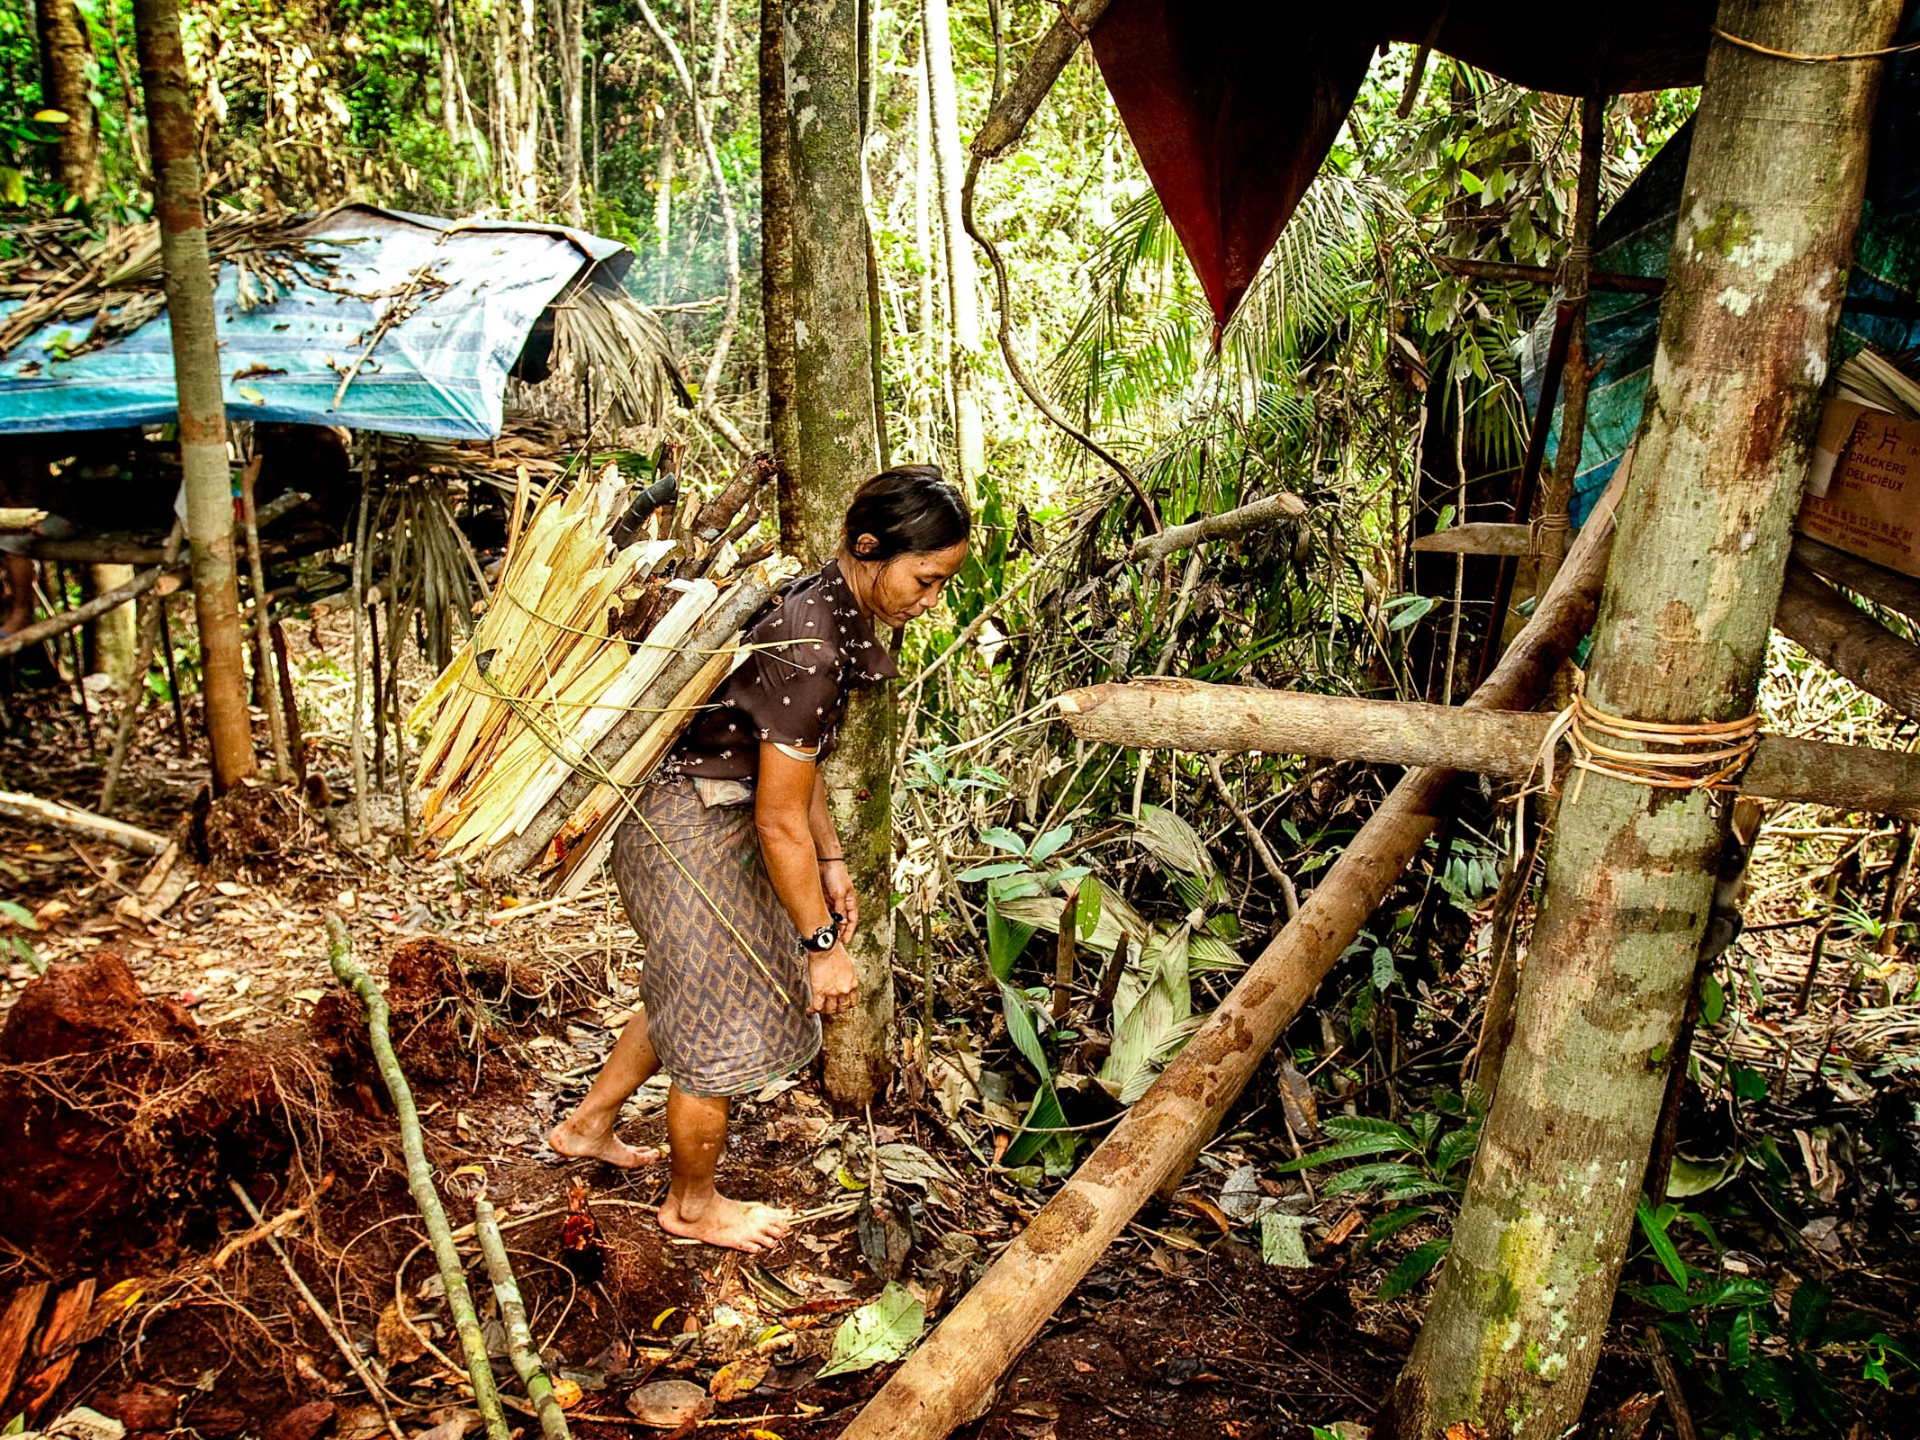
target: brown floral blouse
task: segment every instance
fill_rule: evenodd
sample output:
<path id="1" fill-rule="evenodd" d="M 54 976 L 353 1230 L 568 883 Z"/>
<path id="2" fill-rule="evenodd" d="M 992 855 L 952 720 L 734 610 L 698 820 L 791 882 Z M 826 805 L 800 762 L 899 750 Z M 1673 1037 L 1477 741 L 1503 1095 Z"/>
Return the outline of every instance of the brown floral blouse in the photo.
<path id="1" fill-rule="evenodd" d="M 853 598 L 836 559 L 816 573 L 796 581 L 746 628 L 745 643 L 753 648 L 720 687 L 710 705 L 697 716 L 663 766 L 661 772 L 713 779 L 752 780 L 757 774 L 761 740 L 829 754 L 836 744 L 849 688 L 897 678 L 899 670 Z"/>

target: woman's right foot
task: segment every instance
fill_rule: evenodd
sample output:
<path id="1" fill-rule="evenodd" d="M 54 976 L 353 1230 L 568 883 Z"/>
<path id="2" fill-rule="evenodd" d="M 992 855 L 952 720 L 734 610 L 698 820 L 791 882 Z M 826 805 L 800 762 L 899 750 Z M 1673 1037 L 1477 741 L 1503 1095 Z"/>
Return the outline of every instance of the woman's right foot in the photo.
<path id="1" fill-rule="evenodd" d="M 790 1232 L 789 1217 L 784 1212 L 763 1204 L 737 1201 L 714 1192 L 697 1214 L 689 1214 L 682 1210 L 679 1200 L 671 1191 L 657 1213 L 660 1224 L 670 1234 L 748 1253 L 756 1253 L 772 1248 Z"/>
<path id="2" fill-rule="evenodd" d="M 639 1169 L 658 1163 L 662 1152 L 653 1148 L 638 1148 L 628 1145 L 617 1138 L 610 1127 L 603 1131 L 591 1130 L 580 1125 L 575 1117 L 570 1117 L 548 1133 L 547 1143 L 556 1153 L 571 1159 L 597 1159 L 621 1169 Z"/>

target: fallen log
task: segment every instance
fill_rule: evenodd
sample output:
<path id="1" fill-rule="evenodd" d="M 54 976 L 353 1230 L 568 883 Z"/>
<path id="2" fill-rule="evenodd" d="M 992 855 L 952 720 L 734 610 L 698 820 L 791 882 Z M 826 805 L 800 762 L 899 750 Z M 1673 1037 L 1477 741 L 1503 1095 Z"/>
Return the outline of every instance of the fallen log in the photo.
<path id="1" fill-rule="evenodd" d="M 1514 779 L 1535 774 L 1553 718 L 1543 714 L 1371 700 L 1210 684 L 1181 679 L 1153 678 L 1092 686 L 1063 694 L 1056 703 L 1077 738 L 1138 748 L 1215 754 L 1254 751 L 1413 766 L 1438 766 Z M 1763 734 L 1739 788 L 1756 797 L 1920 819 L 1920 755 Z"/>
<path id="2" fill-rule="evenodd" d="M 1790 566 L 1775 620 L 1776 627 L 1828 667 L 1908 716 L 1920 718 L 1920 647 L 1898 636 L 1804 569 Z"/>
<path id="3" fill-rule="evenodd" d="M 24 793 L 0 791 L 0 816 L 40 823 L 146 855 L 159 855 L 166 851 L 170 843 L 167 837 L 109 817 Z"/>
<path id="4" fill-rule="evenodd" d="M 1304 516 L 1309 508 L 1299 497 L 1286 491 L 1235 509 L 1207 516 L 1187 524 L 1166 529 L 1136 541 L 1129 550 L 1127 558 L 1131 563 L 1153 563 L 1174 552 L 1206 541 L 1233 538 Z"/>
<path id="5" fill-rule="evenodd" d="M 1454 778 L 1453 771 L 1423 768 L 1409 773 L 1362 827 L 1295 916 L 1256 959 L 1223 1002 L 1093 1153 L 845 1430 L 841 1440 L 939 1440 L 973 1416 L 983 1397 L 1151 1195 L 1182 1177 L 1277 1038 L 1334 965 L 1434 829 L 1436 807 Z M 1573 546 L 1554 584 L 1492 673 L 1466 703 L 1477 709 L 1512 709 L 1534 703 L 1593 621 L 1611 542 L 1614 510 L 1627 475 L 1623 466 Z"/>
<path id="6" fill-rule="evenodd" d="M 409 1083 L 393 1049 L 389 1028 L 389 1006 L 380 986 L 352 960 L 351 941 L 345 925 L 337 914 L 326 914 L 328 963 L 340 983 L 357 994 L 367 1011 L 369 1037 L 377 1067 L 394 1105 L 409 1189 L 421 1214 L 443 1283 L 448 1310 L 462 1341 L 475 1406 L 486 1425 L 488 1440 L 511 1440 L 492 1372 L 487 1348 L 452 1231 L 433 1181 L 433 1169 L 425 1154 L 419 1118 Z"/>
<path id="7" fill-rule="evenodd" d="M 1852 555 L 1801 534 L 1794 539 L 1792 557 L 1798 566 L 1859 594 L 1867 599 L 1916 621 L 1920 621 L 1920 581 Z"/>

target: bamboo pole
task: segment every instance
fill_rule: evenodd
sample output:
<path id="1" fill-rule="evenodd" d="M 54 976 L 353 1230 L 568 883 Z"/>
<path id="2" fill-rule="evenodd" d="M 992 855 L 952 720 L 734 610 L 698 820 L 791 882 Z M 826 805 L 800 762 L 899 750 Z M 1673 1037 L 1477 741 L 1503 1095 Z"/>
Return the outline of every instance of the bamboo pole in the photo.
<path id="1" fill-rule="evenodd" d="M 1439 766 L 1518 780 L 1546 770 L 1541 752 L 1554 720 L 1545 714 L 1370 700 L 1204 683 L 1181 679 L 1149 678 L 1127 683 L 1101 684 L 1066 693 L 1056 702 L 1068 727 L 1082 740 L 1208 754 L 1254 751 L 1413 766 Z M 1920 755 L 1764 734 L 1739 787 L 1745 794 L 1920 820 Z"/>
<path id="2" fill-rule="evenodd" d="M 1317 987 L 1434 829 L 1436 805 L 1453 779 L 1452 771 L 1419 768 L 1405 777 L 1353 839 L 1300 909 L 1249 968 L 1233 990 L 1106 1139 L 845 1430 L 841 1440 L 938 1440 L 973 1416 L 982 1398 L 1152 1194 L 1182 1177 L 1276 1039 Z M 1493 672 L 1467 703 L 1477 708 L 1513 708 L 1534 701 L 1591 624 L 1610 548 L 1613 513 L 1626 478 L 1623 466 L 1569 553 L 1554 586 Z"/>
<path id="3" fill-rule="evenodd" d="M 411 1089 L 391 1044 L 388 1003 L 378 984 L 352 960 L 350 935 L 339 915 L 329 912 L 325 920 L 329 964 L 338 981 L 358 995 L 367 1010 L 370 1040 L 376 1064 L 394 1104 L 410 1191 L 420 1211 L 445 1288 L 447 1305 L 461 1339 L 476 1406 L 487 1428 L 488 1440 L 511 1440 L 492 1373 L 487 1349 L 447 1215 L 433 1183 L 432 1168 L 425 1155 L 419 1119 Z"/>
<path id="4" fill-rule="evenodd" d="M 525 1305 L 504 1244 L 494 1206 L 483 1195 L 474 1200 L 475 1228 L 507 1338 L 511 1360 L 537 1413 L 545 1440 L 570 1440 L 569 1428 L 531 1332 Z"/>

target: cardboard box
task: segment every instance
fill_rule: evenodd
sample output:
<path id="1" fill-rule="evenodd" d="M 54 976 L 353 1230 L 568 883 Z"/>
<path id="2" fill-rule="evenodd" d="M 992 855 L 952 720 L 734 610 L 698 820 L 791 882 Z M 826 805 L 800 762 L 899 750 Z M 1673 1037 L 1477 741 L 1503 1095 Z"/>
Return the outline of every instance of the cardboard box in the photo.
<path id="1" fill-rule="evenodd" d="M 1920 420 L 1908 420 L 1843 399 L 1834 399 L 1824 412 L 1798 526 L 1801 532 L 1827 544 L 1906 575 L 1920 577 Z"/>

